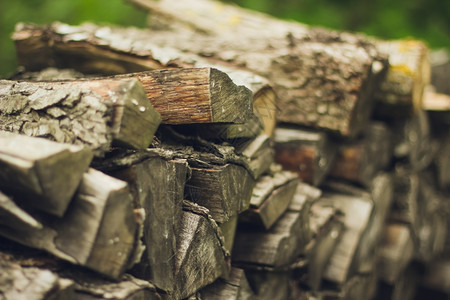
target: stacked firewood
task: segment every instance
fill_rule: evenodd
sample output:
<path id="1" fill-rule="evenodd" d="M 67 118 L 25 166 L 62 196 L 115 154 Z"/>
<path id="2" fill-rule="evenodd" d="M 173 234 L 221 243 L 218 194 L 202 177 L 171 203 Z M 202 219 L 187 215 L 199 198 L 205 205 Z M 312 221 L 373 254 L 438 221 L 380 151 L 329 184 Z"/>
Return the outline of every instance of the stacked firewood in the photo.
<path id="1" fill-rule="evenodd" d="M 18 24 L 13 36 L 22 70 L 8 80 L 0 80 L 0 276 L 0 295 L 7 299 L 268 299 L 413 299 L 418 280 L 443 252 L 447 229 L 448 196 L 450 192 L 449 125 L 450 98 L 425 88 L 431 79 L 427 47 L 420 41 L 382 41 L 360 35 L 326 30 L 281 20 L 211 0 L 168 1 L 131 0 L 136 5 L 151 12 L 148 29 L 109 27 L 88 23 L 78 26 L 56 23 L 46 25 Z"/>

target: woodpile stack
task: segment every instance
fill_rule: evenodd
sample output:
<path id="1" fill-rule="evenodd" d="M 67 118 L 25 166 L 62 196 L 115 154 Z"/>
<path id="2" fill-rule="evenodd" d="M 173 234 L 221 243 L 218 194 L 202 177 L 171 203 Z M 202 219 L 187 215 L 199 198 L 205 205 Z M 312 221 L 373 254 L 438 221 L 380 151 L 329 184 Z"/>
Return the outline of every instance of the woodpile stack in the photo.
<path id="1" fill-rule="evenodd" d="M 133 0 L 129 1 L 150 12 L 148 29 L 108 27 L 88 23 L 78 26 L 56 23 L 45 25 L 19 24 L 13 35 L 20 64 L 24 69 L 8 80 L 0 80 L 0 293 L 3 299 L 359 299 L 414 299 L 417 282 L 444 295 L 450 291 L 433 284 L 433 274 L 429 269 L 439 258 L 448 264 L 449 257 L 443 256 L 449 215 L 450 173 L 449 97 L 428 89 L 431 69 L 426 45 L 418 41 L 380 41 L 360 35 L 326 30 L 285 21 L 212 0 L 169 1 Z M 449 272 L 442 268 L 443 278 L 450 278 Z"/>

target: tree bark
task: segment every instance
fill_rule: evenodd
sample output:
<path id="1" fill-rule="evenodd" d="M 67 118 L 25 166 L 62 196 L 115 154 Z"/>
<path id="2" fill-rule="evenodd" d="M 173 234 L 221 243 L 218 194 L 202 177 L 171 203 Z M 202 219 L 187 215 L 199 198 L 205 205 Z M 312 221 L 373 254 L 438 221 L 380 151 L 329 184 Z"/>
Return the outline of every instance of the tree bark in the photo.
<path id="1" fill-rule="evenodd" d="M 335 156 L 336 151 L 325 133 L 307 130 L 284 128 L 280 127 L 276 129 L 274 138 L 275 142 L 274 148 L 275 150 L 275 161 L 280 164 L 286 169 L 298 173 L 299 177 L 305 182 L 316 186 L 320 184 L 328 173 Z"/>
<path id="2" fill-rule="evenodd" d="M 19 204 L 46 212 L 57 216 L 62 217 L 79 185 L 83 175 L 87 170 L 92 159 L 92 153 L 88 148 L 57 143 L 43 139 L 36 138 L 5 132 L 0 132 L 0 190 L 14 195 L 14 200 Z"/>
<path id="3" fill-rule="evenodd" d="M 252 196 L 250 200 L 250 208 L 242 213 L 239 220 L 240 223 L 247 223 L 252 225 L 261 227 L 267 230 L 277 221 L 286 210 L 294 197 L 299 181 L 295 173 L 287 171 L 281 171 L 271 174 L 262 176 L 258 181 L 253 189 Z"/>
<path id="4" fill-rule="evenodd" d="M 92 81 L 28 82 L 21 82 L 2 80 L 0 86 L 0 129 L 25 134 L 31 136 L 40 136 L 63 143 L 84 144 L 91 148 L 97 156 L 103 155 L 113 145 L 141 149 L 148 147 L 160 122 L 159 114 L 151 106 L 139 81 L 135 79 L 124 79 L 120 80 L 108 79 L 101 79 Z"/>
<path id="5" fill-rule="evenodd" d="M 33 215 L 43 226 L 32 230 L 24 230 L 6 225 L 0 226 L 0 234 L 21 244 L 34 248 L 44 250 L 64 260 L 87 267 L 108 277 L 115 279 L 119 278 L 128 267 L 130 263 L 129 259 L 133 253 L 135 245 L 137 224 L 132 209 L 132 200 L 126 183 L 113 178 L 92 169 L 85 173 L 79 188 L 63 218 Z"/>

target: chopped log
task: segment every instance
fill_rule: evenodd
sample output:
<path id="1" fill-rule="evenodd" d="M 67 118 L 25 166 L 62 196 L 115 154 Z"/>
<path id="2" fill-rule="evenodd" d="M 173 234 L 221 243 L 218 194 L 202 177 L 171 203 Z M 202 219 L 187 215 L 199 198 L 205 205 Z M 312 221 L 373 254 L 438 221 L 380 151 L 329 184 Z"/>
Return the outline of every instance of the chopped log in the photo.
<path id="1" fill-rule="evenodd" d="M 388 283 L 387 282 L 381 281 L 378 287 L 378 291 L 375 299 L 378 300 L 388 299 L 397 300 L 404 300 L 402 299 L 411 300 L 416 299 L 415 296 L 417 287 L 420 281 L 420 272 L 417 268 L 415 264 L 409 264 L 398 277 L 396 281 Z"/>
<path id="2" fill-rule="evenodd" d="M 220 278 L 215 282 L 199 291 L 199 297 L 196 299 L 203 300 L 247 300 L 254 299 L 254 294 L 247 280 L 244 270 L 236 268 L 231 268 L 230 275 L 229 279 L 227 280 Z"/>
<path id="3" fill-rule="evenodd" d="M 161 294 L 151 282 L 138 279 L 126 273 L 120 280 L 119 282 L 112 282 L 97 278 L 76 278 L 75 291 L 75 298 L 81 300 L 103 300 L 101 299 L 132 300 L 146 299 L 153 300 L 160 300 L 169 298 L 165 294 Z"/>
<path id="4" fill-rule="evenodd" d="M 40 26 L 19 24 L 13 37 L 21 65 L 30 70 L 37 70 L 50 66 L 62 68 L 72 68 L 85 73 L 104 74 L 109 75 L 138 72 L 148 70 L 169 68 L 204 67 L 214 67 L 228 73 L 232 80 L 244 85 L 253 92 L 254 113 L 261 119 L 267 135 L 271 135 L 275 124 L 275 93 L 267 80 L 252 73 L 234 68 L 229 65 L 212 63 L 199 56 L 187 54 L 171 48 L 166 45 L 158 46 L 152 40 L 147 31 L 130 28 L 99 27 L 92 24 L 85 24 L 79 27 L 70 26 L 66 24 L 54 23 L 47 26 Z M 208 100 L 209 95 L 208 86 L 213 91 L 218 91 L 220 85 L 226 84 L 227 89 L 216 94 L 222 95 L 233 91 L 239 91 L 238 95 L 232 95 L 231 98 L 240 99 L 250 96 L 248 90 L 230 84 L 225 76 L 215 76 L 219 83 L 213 87 L 210 81 L 200 86 L 191 86 L 191 90 L 199 92 Z M 234 109 L 229 113 L 227 109 L 236 105 L 229 99 L 223 99 L 228 105 L 226 111 L 222 113 L 222 104 L 215 105 L 211 116 L 211 111 L 204 111 L 207 116 L 202 118 L 217 118 L 223 122 L 224 118 L 235 119 L 241 122 L 246 120 L 252 107 L 245 101 L 245 111 L 240 108 Z M 189 115 L 183 115 L 178 118 L 170 118 L 171 124 L 176 124 Z M 194 105 L 189 113 L 198 115 Z M 193 101 L 192 94 L 189 90 L 179 90 L 186 94 L 190 93 Z M 163 102 L 162 109 L 167 112 L 166 106 Z"/>
<path id="5" fill-rule="evenodd" d="M 129 267 L 129 260 L 134 251 L 137 225 L 132 209 L 132 203 L 127 184 L 97 171 L 92 169 L 85 173 L 80 186 L 65 214 L 63 219 L 47 216 L 35 216 L 44 227 L 31 230 L 23 230 L 5 225 L 0 225 L 0 234 L 21 244 L 34 248 L 44 250 L 69 262 L 87 267 L 108 277 L 116 279 L 122 275 L 125 269 Z"/>
<path id="6" fill-rule="evenodd" d="M 73 295 L 73 281 L 61 278 L 55 273 L 49 270 L 30 266 L 23 266 L 15 260 L 15 257 L 6 253 L 0 252 L 0 293 L 2 299 L 28 299 L 32 300 L 49 299 L 70 299 Z"/>
<path id="7" fill-rule="evenodd" d="M 274 161 L 274 152 L 271 141 L 270 137 L 262 133 L 253 139 L 246 143 L 242 143 L 235 147 L 236 153 L 241 155 L 249 159 L 249 167 L 252 171 L 254 178 L 257 179 L 264 173 L 269 170 Z"/>
<path id="8" fill-rule="evenodd" d="M 375 175 L 381 170 L 385 169 L 391 161 L 393 154 L 393 143 L 391 133 L 386 125 L 380 122 L 373 122 L 366 128 L 364 136 L 356 141 L 344 144 L 340 146 L 333 164 L 330 169 L 329 173 L 331 177 L 345 179 L 366 186 L 370 186 Z"/>
<path id="9" fill-rule="evenodd" d="M 3 225 L 19 229 L 20 230 L 29 230 L 42 229 L 43 225 L 20 207 L 9 197 L 1 192 L 0 193 L 0 224 Z"/>
<path id="10" fill-rule="evenodd" d="M 449 118 L 450 114 L 450 95 L 439 93 L 435 91 L 434 87 L 429 86 L 425 89 L 424 98 L 424 103 L 423 107 L 425 111 L 427 111 L 430 117 L 430 121 L 434 126 L 433 130 L 438 132 L 441 131 L 445 131 L 444 127 L 445 128 L 449 126 L 450 124 Z"/>
<path id="11" fill-rule="evenodd" d="M 83 174 L 87 170 L 92 159 L 92 152 L 86 147 L 56 143 L 48 140 L 4 132 L 0 132 L 0 189 L 5 192 L 14 195 L 14 201 L 22 205 L 36 209 L 61 217 L 65 212 L 82 178 Z"/>
<path id="12" fill-rule="evenodd" d="M 94 150 L 96 155 L 100 156 L 110 149 L 112 144 L 123 147 L 141 149 L 148 147 L 160 122 L 159 114 L 155 111 L 146 97 L 141 84 L 135 79 L 101 79 L 92 81 L 80 80 L 76 81 L 44 82 L 21 82 L 2 80 L 0 86 L 0 130 L 22 133 L 31 136 L 45 137 L 63 143 L 84 144 Z"/>
<path id="13" fill-rule="evenodd" d="M 108 172 L 113 176 L 127 182 L 132 193 L 136 208 L 142 208 L 146 214 L 143 224 L 143 241 L 146 248 L 145 256 L 139 265 L 139 277 L 150 281 L 159 288 L 168 292 L 173 291 L 175 283 L 175 265 L 176 239 L 179 229 L 179 222 L 182 212 L 182 204 L 184 193 L 184 187 L 188 168 L 186 160 L 179 159 L 167 160 L 155 155 L 142 161 L 125 168 Z"/>
<path id="14" fill-rule="evenodd" d="M 244 66 L 262 76 L 266 77 L 275 84 L 279 98 L 278 106 L 280 110 L 278 121 L 300 124 L 334 131 L 345 136 L 355 136 L 364 126 L 373 104 L 371 96 L 387 61 L 378 57 L 374 45 L 365 37 L 313 28 L 293 22 L 281 21 L 269 16 L 210 0 L 191 0 L 176 8 L 170 6 L 170 1 L 131 0 L 151 13 L 151 18 L 170 28 L 154 30 L 151 38 L 158 43 L 180 48 L 185 51 L 206 56 L 211 60 L 225 61 L 240 66 Z M 193 11 L 195 18 L 188 18 L 185 11 Z M 263 33 L 259 28 L 271 28 Z M 186 30 L 186 23 L 191 29 Z M 224 29 L 219 31 L 210 28 Z M 194 12 L 193 7 L 199 8 Z"/>
<path id="15" fill-rule="evenodd" d="M 299 180 L 296 174 L 289 171 L 280 171 L 269 175 L 265 175 L 260 178 L 254 187 L 250 201 L 250 208 L 242 213 L 239 218 L 239 223 L 248 223 L 254 226 L 259 226 L 267 230 L 277 221 L 286 210 L 291 202 L 296 191 Z"/>
<path id="16" fill-rule="evenodd" d="M 328 286 L 323 289 L 316 294 L 317 298 L 312 299 L 329 300 L 352 300 L 367 299 L 371 299 L 375 296 L 377 285 L 377 279 L 376 274 L 370 273 L 371 274 L 354 276 L 349 280 L 342 286 L 337 289 L 332 286 Z"/>
<path id="17" fill-rule="evenodd" d="M 394 134 L 394 156 L 397 160 L 406 164 L 413 172 L 425 169 L 433 160 L 438 147 L 437 143 L 433 139 L 431 134 L 429 118 L 427 113 L 422 110 L 416 114 L 409 118 L 403 119 L 397 119 L 390 124 Z"/>
<path id="18" fill-rule="evenodd" d="M 301 212 L 286 211 L 268 231 L 261 229 L 249 227 L 248 228 L 238 227 L 235 239 L 232 258 L 234 264 L 245 266 L 250 265 L 261 265 L 276 268 L 283 268 L 294 262 L 298 255 L 302 252 L 304 245 L 302 245 Z"/>
<path id="19" fill-rule="evenodd" d="M 345 214 L 343 221 L 345 228 L 344 232 L 335 250 L 332 255 L 324 273 L 324 278 L 338 285 L 342 285 L 359 270 L 359 266 L 356 265 L 361 238 L 368 225 L 373 208 L 373 204 L 371 199 L 362 195 L 353 195 L 328 191 L 327 190 L 319 200 L 321 203 L 337 208 Z"/>
<path id="20" fill-rule="evenodd" d="M 389 68 L 386 76 L 375 93 L 375 97 L 377 102 L 375 112 L 379 115 L 385 115 L 397 118 L 401 115 L 408 115 L 416 113 L 422 109 L 423 105 L 423 95 L 425 87 L 429 84 L 431 73 L 429 58 L 428 48 L 422 41 L 414 40 L 398 40 L 394 41 L 376 41 L 375 43 L 379 52 L 388 55 L 389 59 Z"/>
<path id="21" fill-rule="evenodd" d="M 198 290 L 210 284 L 220 277 L 227 278 L 230 270 L 229 259 L 229 254 L 224 247 L 220 231 L 216 223 L 208 213 L 208 209 L 186 201 L 185 200 L 182 215 L 179 235 L 177 238 L 177 252 L 175 258 L 176 267 L 175 278 L 176 285 L 174 295 L 179 299 L 185 298 L 193 294 Z"/>
<path id="22" fill-rule="evenodd" d="M 224 248 L 230 253 L 232 253 L 236 231 L 238 223 L 238 215 L 232 217 L 227 221 L 218 225 L 220 229 L 224 242 Z"/>
<path id="23" fill-rule="evenodd" d="M 260 270 L 246 270 L 246 274 L 250 285 L 254 291 L 257 299 L 266 300 L 278 300 L 289 299 L 291 289 L 291 285 L 290 272 L 258 271 Z"/>
<path id="24" fill-rule="evenodd" d="M 234 164 L 217 165 L 209 164 L 204 167 L 191 167 L 191 175 L 186 184 L 186 188 L 187 198 L 192 201 L 209 209 L 211 215 L 216 222 L 221 223 L 225 222 L 232 217 L 247 209 L 248 209 L 255 181 L 250 174 L 244 167 Z"/>
<path id="25" fill-rule="evenodd" d="M 397 281 L 401 275 L 413 258 L 414 252 L 414 247 L 410 229 L 408 225 L 390 222 L 386 226 L 384 232 L 379 253 L 379 270 L 380 278 L 384 281 L 391 284 Z"/>
<path id="26" fill-rule="evenodd" d="M 320 184 L 327 174 L 335 156 L 336 151 L 325 133 L 313 131 L 278 127 L 275 131 L 275 146 L 275 161 L 280 164 L 286 169 L 298 173 L 299 177 L 305 182 L 316 186 Z"/>
<path id="27" fill-rule="evenodd" d="M 434 161 L 434 166 L 436 167 L 437 179 L 439 186 L 442 190 L 450 193 L 450 158 L 448 154 L 450 151 L 450 134 L 448 134 L 442 138 L 440 146 Z"/>
<path id="28" fill-rule="evenodd" d="M 338 215 L 336 209 L 332 207 L 324 205 L 318 201 L 312 205 L 310 212 L 310 225 L 312 238 L 307 247 L 306 252 L 308 263 L 308 271 L 306 275 L 306 281 L 311 290 L 316 292 L 320 289 L 324 272 L 328 264 L 332 254 L 335 250 L 342 235 L 345 229 L 344 224 Z"/>

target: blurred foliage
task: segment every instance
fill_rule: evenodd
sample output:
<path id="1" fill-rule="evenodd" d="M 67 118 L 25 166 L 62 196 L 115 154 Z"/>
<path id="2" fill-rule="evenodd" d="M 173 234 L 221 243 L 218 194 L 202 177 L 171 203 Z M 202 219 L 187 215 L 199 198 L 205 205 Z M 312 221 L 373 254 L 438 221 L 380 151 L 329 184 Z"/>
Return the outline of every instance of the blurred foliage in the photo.
<path id="1" fill-rule="evenodd" d="M 375 36 L 388 39 L 407 38 L 411 37 L 424 40 L 433 48 L 445 47 L 450 49 L 450 1 L 434 0 L 373 0 L 369 1 L 353 0 L 223 0 L 260 11 L 268 13 L 281 18 L 297 20 L 303 23 L 323 26 L 336 29 L 363 32 Z M 98 23 L 113 23 L 121 25 L 145 26 L 146 14 L 121 0 L 0 0 L 0 76 L 5 76 L 15 70 L 16 66 L 14 47 L 10 37 L 16 23 L 21 22 L 31 22 L 41 24 L 59 21 L 75 25 L 85 21 L 94 21 Z"/>

